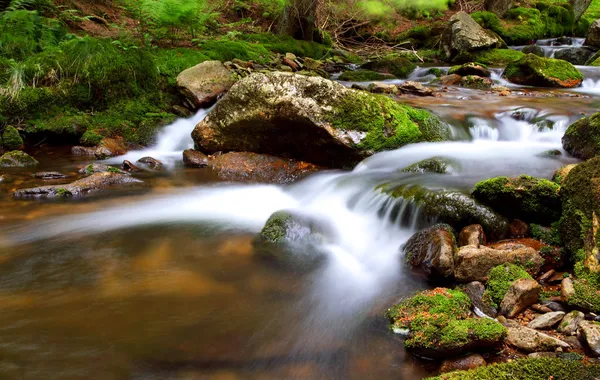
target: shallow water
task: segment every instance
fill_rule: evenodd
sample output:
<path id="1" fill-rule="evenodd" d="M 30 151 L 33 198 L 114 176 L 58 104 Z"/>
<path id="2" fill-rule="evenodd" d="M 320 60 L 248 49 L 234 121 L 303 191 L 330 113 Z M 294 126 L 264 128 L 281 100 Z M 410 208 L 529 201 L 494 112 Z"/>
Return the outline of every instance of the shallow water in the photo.
<path id="1" fill-rule="evenodd" d="M 12 200 L 10 194 L 13 189 L 37 185 L 28 171 L 6 171 L 7 180 L 0 182 L 0 321 L 0 378 L 44 379 L 268 379 L 279 378 L 418 379 L 437 372 L 437 364 L 417 360 L 406 354 L 399 338 L 389 332 L 382 314 L 394 301 L 428 285 L 405 271 L 400 247 L 423 223 L 416 210 L 377 192 L 376 187 L 387 182 L 416 184 L 468 192 L 477 181 L 491 176 L 529 174 L 549 178 L 558 167 L 575 161 L 564 154 L 548 158 L 543 152 L 562 149 L 560 140 L 569 123 L 596 110 L 600 99 L 593 93 L 517 88 L 519 94 L 506 98 L 480 91 L 451 88 L 439 98 L 404 98 L 408 103 L 433 110 L 452 126 L 456 141 L 412 145 L 368 158 L 352 172 L 322 172 L 290 186 L 221 183 L 208 170 L 186 169 L 179 163 L 180 152 L 190 144 L 189 133 L 203 112 L 164 131 L 155 148 L 127 154 L 127 160 L 149 155 L 166 161 L 170 170 L 161 176 L 141 175 L 148 185 L 146 189 L 82 201 L 44 202 Z M 308 250 L 327 258 L 317 268 L 296 270 L 262 259 L 253 238 L 270 215 L 284 208 L 307 214 L 327 226 L 325 243 Z M 42 147 L 34 153 L 42 162 L 41 170 L 56 170 L 72 175 L 87 162 L 71 158 L 66 150 Z M 446 157 L 452 160 L 452 175 L 405 174 L 400 169 L 429 157 Z M 600 71 L 588 70 L 586 78 L 597 81 Z"/>

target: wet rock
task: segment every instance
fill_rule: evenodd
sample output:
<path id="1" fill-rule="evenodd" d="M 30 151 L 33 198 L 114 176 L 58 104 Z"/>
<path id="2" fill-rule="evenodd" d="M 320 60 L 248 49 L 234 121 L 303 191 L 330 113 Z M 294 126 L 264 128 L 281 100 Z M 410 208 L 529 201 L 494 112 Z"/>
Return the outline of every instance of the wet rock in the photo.
<path id="1" fill-rule="evenodd" d="M 129 185 L 138 185 L 144 182 L 127 175 L 116 173 L 106 172 L 104 173 L 96 173 L 92 175 L 68 184 L 56 185 L 17 190 L 12 194 L 16 198 L 22 199 L 33 198 L 53 198 L 76 197 L 81 197 L 91 195 L 106 190 L 117 187 L 121 187 Z"/>
<path id="2" fill-rule="evenodd" d="M 503 74 L 506 79 L 515 84 L 545 87 L 549 87 L 570 88 L 579 86 L 583 80 L 583 75 L 571 63 L 561 60 L 549 58 L 543 58 L 532 54 L 529 54 L 517 61 L 509 63 Z"/>
<path id="3" fill-rule="evenodd" d="M 573 283 L 571 279 L 567 277 L 566 279 L 565 277 L 561 283 L 561 295 L 563 299 L 568 301 L 575 293 Z"/>
<path id="4" fill-rule="evenodd" d="M 94 153 L 95 157 L 99 159 L 104 159 L 117 156 L 123 155 L 127 152 L 127 148 L 125 143 L 122 139 L 104 138 L 100 143 L 96 149 Z"/>
<path id="5" fill-rule="evenodd" d="M 559 302 L 553 301 L 549 302 L 544 303 L 544 306 L 548 307 L 551 311 L 559 311 L 566 312 L 566 310 L 564 306 Z"/>
<path id="6" fill-rule="evenodd" d="M 93 163 L 88 165 L 87 165 L 79 170 L 79 173 L 82 174 L 91 175 L 95 173 L 107 173 L 105 172 L 124 174 L 128 174 L 128 173 L 115 167 L 102 164 Z"/>
<path id="7" fill-rule="evenodd" d="M 562 139 L 562 143 L 565 150 L 574 157 L 586 160 L 600 154 L 600 113 L 597 113 L 591 116 L 581 119 L 570 125 Z"/>
<path id="8" fill-rule="evenodd" d="M 589 48 L 585 47 L 573 47 L 557 50 L 555 53 L 554 58 L 567 61 L 574 65 L 585 65 L 588 60 L 593 56 L 595 51 Z"/>
<path id="9" fill-rule="evenodd" d="M 219 61 L 205 61 L 180 73 L 177 78 L 177 84 L 184 96 L 197 108 L 201 108 L 209 106 L 216 102 L 217 98 L 224 93 L 229 90 L 234 83 L 231 72 Z"/>
<path id="10" fill-rule="evenodd" d="M 407 262 L 414 268 L 418 268 L 424 272 L 429 278 L 436 279 L 440 277 L 448 278 L 453 276 L 454 266 L 454 254 L 455 246 L 454 233 L 452 229 L 449 225 L 439 224 L 418 232 L 411 237 L 406 244 L 404 250 Z"/>
<path id="11" fill-rule="evenodd" d="M 460 86 L 464 87 L 483 90 L 484 89 L 490 89 L 493 85 L 493 81 L 489 78 L 487 78 L 472 75 L 461 77 Z"/>
<path id="12" fill-rule="evenodd" d="M 589 46 L 596 48 L 600 48 L 600 19 L 596 19 L 591 25 L 588 31 L 587 37 L 584 43 L 584 45 Z"/>
<path id="13" fill-rule="evenodd" d="M 403 57 L 393 55 L 389 55 L 372 60 L 361 66 L 361 69 L 364 69 L 386 74 L 391 75 L 397 78 L 408 78 L 411 73 L 415 70 L 416 66 L 413 62 Z"/>
<path id="14" fill-rule="evenodd" d="M 255 73 L 235 84 L 229 92 L 215 107 L 202 122 L 197 125 L 192 135 L 198 148 L 209 154 L 219 151 L 251 152 L 285 157 L 330 167 L 350 167 L 376 151 L 397 148 L 411 142 L 428 141 L 442 141 L 450 138 L 450 129 L 435 116 L 425 111 L 412 109 L 397 103 L 388 97 L 352 90 L 338 83 L 318 77 L 309 77 L 278 72 L 266 74 Z M 356 120 L 364 120 L 359 124 Z"/>
<path id="15" fill-rule="evenodd" d="M 468 370 L 483 366 L 487 364 L 485 360 L 481 355 L 477 354 L 472 354 L 465 357 L 458 358 L 454 359 L 446 359 L 442 364 L 440 370 L 441 373 L 445 373 L 453 371 L 462 370 Z"/>
<path id="16" fill-rule="evenodd" d="M 58 179 L 67 178 L 67 176 L 61 173 L 57 172 L 38 172 L 34 174 L 34 178 L 45 180 L 51 180 Z"/>
<path id="17" fill-rule="evenodd" d="M 552 311 L 553 310 L 548 307 L 540 304 L 535 304 L 530 307 L 533 311 L 535 311 L 541 313 L 551 313 Z"/>
<path id="18" fill-rule="evenodd" d="M 286 66 L 290 67 L 293 71 L 297 71 L 300 70 L 300 66 L 293 60 L 288 58 L 289 57 L 285 57 L 282 59 L 282 63 Z"/>
<path id="19" fill-rule="evenodd" d="M 23 139 L 20 135 L 19 131 L 14 127 L 9 125 L 3 128 L 5 129 L 0 130 L 0 153 L 2 150 L 2 148 L 9 151 L 16 150 L 22 150 L 24 147 L 24 143 Z"/>
<path id="20" fill-rule="evenodd" d="M 527 247 L 517 248 L 509 250 L 498 250 L 487 247 L 464 246 L 459 249 L 455 257 L 455 276 L 456 280 L 461 282 L 480 281 L 487 281 L 490 270 L 499 265 L 510 263 L 526 266 L 529 273 L 536 274 L 543 263 L 543 259 L 534 249 Z"/>
<path id="21" fill-rule="evenodd" d="M 584 320 L 585 315 L 581 311 L 574 310 L 565 315 L 565 316 L 559 325 L 557 329 L 560 332 L 567 335 L 573 335 L 578 331 L 579 323 Z"/>
<path id="22" fill-rule="evenodd" d="M 96 148 L 94 147 L 73 146 L 70 153 L 74 156 L 88 156 L 92 157 L 96 155 L 95 154 Z"/>
<path id="23" fill-rule="evenodd" d="M 397 86 L 398 90 L 403 94 L 408 94 L 420 96 L 434 96 L 434 90 L 430 88 L 423 86 L 421 83 L 412 81 L 407 81 Z"/>
<path id="24" fill-rule="evenodd" d="M 538 282 L 543 284 L 549 281 L 550 278 L 555 274 L 555 270 L 552 269 L 542 274 L 537 280 Z"/>
<path id="25" fill-rule="evenodd" d="M 571 347 L 569 344 L 551 336 L 530 328 L 522 326 L 511 326 L 507 328 L 508 330 L 507 343 L 521 350 L 532 353 L 535 352 L 554 351 L 558 348 L 566 349 Z"/>
<path id="26" fill-rule="evenodd" d="M 289 211 L 278 211 L 268 219 L 260 233 L 260 237 L 263 242 L 273 243 L 277 244 L 294 243 L 300 242 L 305 243 L 315 242 L 318 243 L 324 241 L 323 227 L 312 219 L 303 215 Z"/>
<path id="27" fill-rule="evenodd" d="M 463 290 L 469 297 L 476 314 L 479 316 L 478 311 L 483 313 L 489 317 L 494 318 L 497 316 L 497 312 L 496 308 L 492 305 L 488 297 L 484 297 L 485 289 L 484 285 L 481 282 L 475 281 L 467 284 L 462 288 Z"/>
<path id="28" fill-rule="evenodd" d="M 402 168 L 402 172 L 411 173 L 429 173 L 446 174 L 450 174 L 453 172 L 452 167 L 452 163 L 450 160 L 442 158 L 432 158 L 424 160 L 418 162 L 403 169 Z"/>
<path id="29" fill-rule="evenodd" d="M 462 76 L 475 76 L 485 78 L 489 78 L 491 75 L 491 73 L 486 66 L 475 62 L 465 63 L 465 64 L 452 67 L 448 72 L 448 74 L 456 74 Z"/>
<path id="30" fill-rule="evenodd" d="M 600 323 L 591 321 L 581 321 L 579 324 L 579 331 L 590 349 L 597 355 L 600 355 Z"/>
<path id="31" fill-rule="evenodd" d="M 24 152 L 18 150 L 14 150 L 6 153 L 0 156 L 0 168 L 13 168 L 34 167 L 39 165 L 39 163 L 36 159 Z"/>
<path id="32" fill-rule="evenodd" d="M 183 106 L 177 105 L 175 105 L 171 108 L 173 109 L 173 113 L 180 117 L 182 117 L 186 118 L 192 116 L 192 112 L 187 108 Z"/>
<path id="33" fill-rule="evenodd" d="M 371 83 L 367 88 L 367 90 L 373 93 L 380 94 L 397 94 L 399 91 L 396 85 L 392 84 L 380 83 Z"/>
<path id="34" fill-rule="evenodd" d="M 512 238 L 524 238 L 529 236 L 530 234 L 530 228 L 528 224 L 518 219 L 514 219 L 511 223 L 509 227 L 509 237 Z"/>
<path id="35" fill-rule="evenodd" d="M 208 166 L 209 162 L 208 157 L 204 154 L 200 152 L 190 149 L 183 151 L 183 161 L 186 166 L 196 168 L 203 168 Z"/>
<path id="36" fill-rule="evenodd" d="M 439 83 L 442 85 L 455 85 L 453 86 L 459 85 L 462 78 L 461 76 L 454 74 L 452 75 L 445 75 L 441 77 L 440 76 Z"/>
<path id="37" fill-rule="evenodd" d="M 537 317 L 532 321 L 528 323 L 527 327 L 535 329 L 549 329 L 558 324 L 562 320 L 565 315 L 565 312 L 552 312 L 544 314 Z"/>
<path id="38" fill-rule="evenodd" d="M 320 168 L 312 164 L 304 162 L 280 158 L 268 155 L 243 152 L 233 152 L 215 156 L 210 158 L 208 165 L 221 179 L 229 181 L 256 182 L 266 183 L 285 184 L 291 183 L 319 170 Z"/>
<path id="39" fill-rule="evenodd" d="M 164 167 L 163 166 L 162 162 L 154 158 L 150 157 L 144 157 L 139 159 L 137 162 L 140 163 L 147 165 L 149 167 L 154 170 L 160 170 Z"/>
<path id="40" fill-rule="evenodd" d="M 477 183 L 472 193 L 475 199 L 497 210 L 501 210 L 504 215 L 513 219 L 520 219 L 542 224 L 546 224 L 559 219 L 561 212 L 560 185 L 544 179 L 523 175 L 515 178 L 499 177 L 493 178 Z"/>
<path id="41" fill-rule="evenodd" d="M 513 0 L 485 0 L 484 5 L 486 10 L 495 13 L 498 17 L 503 18 L 508 11 L 513 5 Z"/>
<path id="42" fill-rule="evenodd" d="M 122 164 L 122 169 L 129 172 L 137 172 L 142 170 L 129 161 L 128 160 L 124 160 Z"/>
<path id="43" fill-rule="evenodd" d="M 473 224 L 475 225 L 470 225 L 462 229 L 459 235 L 458 240 L 458 246 L 461 247 L 469 245 L 474 246 L 478 248 L 482 245 L 486 245 L 487 243 L 485 233 L 482 226 L 478 224 Z"/>
<path id="44" fill-rule="evenodd" d="M 540 57 L 545 57 L 545 53 L 543 49 L 539 46 L 535 44 L 531 44 L 523 48 L 522 52 L 525 54 L 533 54 Z"/>
<path id="45" fill-rule="evenodd" d="M 600 322 L 600 315 L 598 315 L 594 313 L 588 312 L 590 313 L 586 313 L 584 319 L 590 321 Z"/>
<path id="46" fill-rule="evenodd" d="M 535 280 L 529 279 L 521 279 L 514 282 L 509 288 L 500 306 L 500 313 L 508 318 L 514 318 L 531 305 L 538 301 L 541 288 L 539 284 Z"/>
<path id="47" fill-rule="evenodd" d="M 492 32 L 484 29 L 465 12 L 461 11 L 452 16 L 442 36 L 442 50 L 448 62 L 458 55 L 461 54 L 489 49 L 506 47 L 505 43 L 499 36 Z"/>

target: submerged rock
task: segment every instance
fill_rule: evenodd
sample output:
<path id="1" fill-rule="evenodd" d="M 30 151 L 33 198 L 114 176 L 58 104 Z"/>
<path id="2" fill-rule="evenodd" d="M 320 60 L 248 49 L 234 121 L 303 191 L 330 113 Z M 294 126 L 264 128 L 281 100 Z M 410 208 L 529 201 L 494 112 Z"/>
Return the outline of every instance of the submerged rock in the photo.
<path id="1" fill-rule="evenodd" d="M 474 369 L 481 366 L 485 366 L 487 364 L 485 360 L 481 355 L 477 354 L 472 354 L 467 356 L 455 359 L 446 359 L 442 364 L 440 370 L 441 373 L 445 373 L 453 371 L 462 370 L 467 370 Z"/>
<path id="2" fill-rule="evenodd" d="M 465 12 L 462 11 L 455 14 L 449 21 L 449 23 L 442 36 L 442 49 L 445 55 L 446 60 L 450 61 L 456 56 L 460 54 L 473 52 L 487 49 L 502 48 L 506 47 L 506 43 L 496 34 L 488 30 L 484 29 Z"/>
<path id="3" fill-rule="evenodd" d="M 496 210 L 500 210 L 503 215 L 512 219 L 518 219 L 547 225 L 559 218 L 561 213 L 561 202 L 559 194 L 560 186 L 553 182 L 543 179 L 523 175 L 517 178 L 497 177 L 477 183 L 472 193 L 474 198 Z"/>
<path id="4" fill-rule="evenodd" d="M 146 165 L 150 168 L 154 170 L 160 170 L 164 167 L 163 166 L 162 162 L 152 157 L 143 157 L 136 161 L 139 163 L 141 163 Z"/>
<path id="5" fill-rule="evenodd" d="M 451 166 L 452 162 L 450 160 L 442 158 L 432 158 L 420 161 L 403 169 L 402 168 L 402 172 L 413 173 L 428 173 L 447 174 L 451 174 L 453 170 Z"/>
<path id="6" fill-rule="evenodd" d="M 489 272 L 496 266 L 509 263 L 526 266 L 529 273 L 533 274 L 537 274 L 543 263 L 543 259 L 534 249 L 526 247 L 509 250 L 498 250 L 486 247 L 464 246 L 459 249 L 455 256 L 455 276 L 456 280 L 461 282 L 480 281 L 487 281 Z"/>
<path id="7" fill-rule="evenodd" d="M 91 175 L 95 173 L 106 173 L 106 172 L 122 174 L 129 174 L 122 170 L 115 167 L 103 164 L 92 163 L 87 165 L 79 170 L 79 173 L 82 174 Z"/>
<path id="8" fill-rule="evenodd" d="M 408 94 L 420 96 L 434 96 L 434 90 L 430 88 L 424 86 L 421 83 L 412 81 L 407 81 L 397 86 L 398 90 L 403 94 Z"/>
<path id="9" fill-rule="evenodd" d="M 509 63 L 502 75 L 511 82 L 516 84 L 545 87 L 549 87 L 570 88 L 579 86 L 584 79 L 582 73 L 570 63 L 565 61 L 556 59 L 539 57 L 533 54 L 529 54 L 517 61 Z"/>
<path id="10" fill-rule="evenodd" d="M 123 155 L 127 152 L 127 147 L 125 143 L 122 139 L 104 138 L 97 147 L 92 147 L 74 146 L 71 150 L 71 154 L 75 156 L 87 156 L 94 157 L 98 159 L 105 159 L 116 156 Z"/>
<path id="11" fill-rule="evenodd" d="M 587 160 L 600 154 L 600 113 L 596 113 L 589 117 L 583 118 L 570 125 L 562 139 L 563 148 L 570 154 L 575 157 L 580 159 Z"/>
<path id="12" fill-rule="evenodd" d="M 257 182 L 280 184 L 286 184 L 294 182 L 306 176 L 319 170 L 320 168 L 312 164 L 304 162 L 280 158 L 268 155 L 244 152 L 233 152 L 211 157 L 208 163 L 209 167 L 223 180 L 232 181 Z"/>
<path id="13" fill-rule="evenodd" d="M 442 277 L 448 278 L 453 276 L 454 266 L 454 252 L 456 247 L 453 229 L 449 225 L 439 224 L 418 232 L 409 239 L 404 249 L 407 261 L 412 267 L 419 268 L 429 277 L 433 279 L 438 279 Z"/>
<path id="14" fill-rule="evenodd" d="M 39 172 L 34 174 L 34 177 L 38 179 L 47 180 L 53 180 L 58 179 L 67 178 L 67 176 L 59 172 Z"/>
<path id="15" fill-rule="evenodd" d="M 217 98 L 228 90 L 234 83 L 231 72 L 219 61 L 205 61 L 180 73 L 177 78 L 177 84 L 183 94 L 196 108 L 200 108 L 209 106 L 216 102 Z"/>
<path id="16" fill-rule="evenodd" d="M 94 194 L 101 191 L 116 187 L 128 185 L 137 185 L 143 182 L 128 175 L 108 172 L 96 173 L 84 178 L 68 184 L 56 185 L 17 190 L 12 194 L 16 198 L 22 199 L 33 198 L 54 198 L 77 197 L 81 197 Z"/>
<path id="17" fill-rule="evenodd" d="M 444 141 L 451 137 L 450 129 L 431 113 L 402 105 L 387 97 L 349 89 L 338 83 L 318 77 L 310 77 L 278 72 L 266 74 L 253 74 L 234 85 L 229 92 L 215 107 L 202 122 L 197 125 L 192 135 L 198 148 L 204 152 L 210 154 L 220 151 L 252 152 L 294 159 L 330 167 L 346 167 L 353 166 L 366 157 L 378 151 L 398 148 L 406 144 L 424 141 Z"/>
<path id="18" fill-rule="evenodd" d="M 26 153 L 18 150 L 14 150 L 4 154 L 5 155 L 0 156 L 0 168 L 34 167 L 39 165 L 39 162 L 34 158 Z"/>
<path id="19" fill-rule="evenodd" d="M 460 85 L 462 87 L 485 90 L 486 89 L 490 89 L 493 85 L 493 81 L 489 78 L 482 77 L 473 75 L 469 75 L 461 78 Z"/>

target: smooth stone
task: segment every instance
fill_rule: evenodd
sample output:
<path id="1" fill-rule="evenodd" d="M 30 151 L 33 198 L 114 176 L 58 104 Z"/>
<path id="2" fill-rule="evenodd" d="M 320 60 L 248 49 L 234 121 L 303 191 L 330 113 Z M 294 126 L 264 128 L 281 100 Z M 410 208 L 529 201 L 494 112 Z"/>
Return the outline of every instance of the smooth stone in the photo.
<path id="1" fill-rule="evenodd" d="M 485 234 L 482 226 L 478 224 L 474 224 L 463 228 L 460 233 L 458 239 L 458 246 L 460 247 L 470 245 L 472 245 L 478 248 L 482 245 L 486 245 L 487 243 Z"/>
<path id="2" fill-rule="evenodd" d="M 562 280 L 561 285 L 561 297 L 562 295 L 563 300 L 568 301 L 575 293 L 575 291 L 572 280 L 568 277 Z"/>
<path id="3" fill-rule="evenodd" d="M 559 325 L 557 329 L 560 332 L 564 334 L 571 335 L 577 332 L 580 322 L 584 320 L 586 314 L 576 310 L 574 310 L 567 314 L 566 314 L 562 321 Z"/>
<path id="4" fill-rule="evenodd" d="M 567 311 L 565 307 L 559 302 L 554 301 L 550 301 L 550 302 L 544 304 L 544 306 L 548 307 L 551 311 L 560 311 L 565 312 Z"/>
<path id="5" fill-rule="evenodd" d="M 186 166 L 196 168 L 203 168 L 208 166 L 209 162 L 208 157 L 204 154 L 200 152 L 190 149 L 183 151 L 183 161 Z"/>
<path id="6" fill-rule="evenodd" d="M 509 318 L 514 318 L 528 307 L 538 301 L 541 287 L 535 280 L 529 279 L 519 279 L 510 286 L 500 305 L 500 314 L 501 314 Z"/>
<path id="7" fill-rule="evenodd" d="M 592 321 L 581 321 L 579 324 L 579 329 L 578 329 L 588 346 L 596 355 L 600 355 L 600 323 Z"/>
<path id="8" fill-rule="evenodd" d="M 484 358 L 479 354 L 472 354 L 465 357 L 458 358 L 452 359 L 445 359 L 441 366 L 440 372 L 443 373 L 460 370 L 468 370 L 483 366 L 487 364 Z"/>
<path id="9" fill-rule="evenodd" d="M 569 344 L 551 336 L 530 328 L 522 326 L 507 326 L 508 334 L 506 341 L 511 345 L 526 352 L 555 351 L 558 347 L 566 348 L 570 348 Z"/>
<path id="10" fill-rule="evenodd" d="M 531 309 L 540 313 L 551 313 L 552 311 L 551 309 L 546 306 L 538 304 L 535 304 L 531 306 Z"/>
<path id="11" fill-rule="evenodd" d="M 453 276 L 454 268 L 454 263 L 455 239 L 450 225 L 438 224 L 429 228 L 416 232 L 407 242 L 404 249 L 406 260 L 413 268 L 418 268 L 424 272 L 428 277 L 433 278 L 444 277 L 448 278 Z"/>
<path id="12" fill-rule="evenodd" d="M 533 321 L 529 322 L 527 326 L 534 329 L 547 329 L 552 327 L 561 321 L 566 314 L 563 312 L 552 312 L 543 314 L 535 318 Z"/>
<path id="13" fill-rule="evenodd" d="M 163 165 L 162 162 L 152 157 L 144 157 L 139 159 L 137 162 L 140 163 L 145 164 L 149 167 L 155 170 L 157 170 L 162 169 Z"/>

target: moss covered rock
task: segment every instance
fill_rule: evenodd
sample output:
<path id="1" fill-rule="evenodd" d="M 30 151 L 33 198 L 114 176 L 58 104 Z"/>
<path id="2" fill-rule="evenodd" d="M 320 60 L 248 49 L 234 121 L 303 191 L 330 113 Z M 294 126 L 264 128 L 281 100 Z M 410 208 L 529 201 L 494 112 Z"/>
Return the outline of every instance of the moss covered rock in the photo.
<path id="1" fill-rule="evenodd" d="M 16 150 L 3 154 L 5 155 L 0 156 L 0 167 L 6 168 L 15 167 L 34 167 L 40 164 L 36 159 L 25 153 L 21 151 Z"/>
<path id="2" fill-rule="evenodd" d="M 388 79 L 392 79 L 395 77 L 392 75 L 379 73 L 374 71 L 361 69 L 362 70 L 354 70 L 346 71 L 340 75 L 338 79 L 342 81 L 357 82 L 361 82 L 376 81 Z"/>
<path id="3" fill-rule="evenodd" d="M 402 172 L 413 173 L 427 173 L 448 174 L 452 173 L 452 161 L 444 158 L 432 158 L 430 159 L 422 160 L 403 169 L 402 168 Z"/>
<path id="4" fill-rule="evenodd" d="M 469 318 L 471 303 L 469 297 L 460 290 L 451 290 L 443 288 L 437 288 L 432 290 L 419 293 L 403 301 L 389 309 L 386 314 L 391 323 L 391 327 L 394 332 L 408 334 L 404 342 L 405 346 L 414 353 L 418 355 L 433 358 L 462 354 L 470 350 L 496 347 L 506 335 L 506 329 L 494 320 L 486 318 Z"/>
<path id="5" fill-rule="evenodd" d="M 478 89 L 482 90 L 489 89 L 493 86 L 493 82 L 490 78 L 482 77 L 474 75 L 469 75 L 461 78 L 460 85 L 463 87 Z"/>
<path id="6" fill-rule="evenodd" d="M 464 64 L 451 67 L 448 72 L 449 75 L 454 74 L 465 76 L 470 76 L 470 75 L 482 77 L 490 77 L 491 73 L 486 65 L 475 62 L 470 62 Z"/>
<path id="7" fill-rule="evenodd" d="M 524 175 L 515 178 L 497 177 L 477 183 L 472 193 L 477 200 L 499 211 L 504 215 L 512 219 L 516 219 L 548 225 L 552 222 L 559 219 L 561 214 L 561 205 L 559 193 L 560 186 L 548 180 Z"/>
<path id="8" fill-rule="evenodd" d="M 511 82 L 516 84 L 545 87 L 549 87 L 572 88 L 580 85 L 583 80 L 583 75 L 571 63 L 556 59 L 539 57 L 533 54 L 529 54 L 521 59 L 508 65 L 505 70 L 503 76 Z"/>
<path id="9" fill-rule="evenodd" d="M 208 106 L 215 102 L 219 96 L 225 92 L 233 85 L 234 81 L 231 73 L 220 61 L 205 61 L 180 73 L 177 78 L 177 83 L 182 93 L 192 104 L 198 108 Z"/>
<path id="10" fill-rule="evenodd" d="M 512 49 L 492 49 L 464 54 L 456 57 L 453 61 L 460 62 L 464 62 L 473 61 L 492 66 L 504 66 L 512 62 L 517 61 L 525 56 L 525 53 Z"/>
<path id="11" fill-rule="evenodd" d="M 0 146 L 7 150 L 18 150 L 23 149 L 24 142 L 18 131 L 15 127 L 11 126 L 5 127 L 0 136 Z"/>
<path id="12" fill-rule="evenodd" d="M 279 211 L 270 216 L 260 233 L 260 238 L 265 242 L 279 244 L 301 242 L 319 242 L 323 241 L 322 228 L 318 226 L 315 222 L 299 214 L 288 211 Z"/>
<path id="13" fill-rule="evenodd" d="M 412 267 L 421 269 L 428 277 L 433 279 L 448 278 L 453 276 L 454 268 L 454 253 L 456 249 L 456 241 L 452 227 L 444 224 L 438 224 L 418 232 L 409 239 L 404 249 L 407 261 Z"/>
<path id="14" fill-rule="evenodd" d="M 500 305 L 512 283 L 519 279 L 532 279 L 531 275 L 524 269 L 518 265 L 510 264 L 504 264 L 496 267 L 491 270 L 488 276 L 488 281 L 486 285 L 486 292 L 495 303 L 496 305 Z"/>
<path id="15" fill-rule="evenodd" d="M 345 167 L 352 166 L 375 152 L 398 148 L 406 144 L 425 141 L 443 141 L 451 138 L 451 131 L 439 118 L 429 112 L 402 105 L 387 97 L 350 89 L 338 83 L 318 77 L 309 77 L 277 72 L 266 74 L 254 74 L 238 82 L 195 129 L 192 135 L 198 149 L 209 154 L 221 151 L 242 151 L 282 156 L 330 167 Z"/>
<path id="16" fill-rule="evenodd" d="M 596 19 L 591 25 L 588 32 L 587 37 L 583 45 L 590 46 L 597 48 L 600 48 L 600 19 Z"/>
<path id="17" fill-rule="evenodd" d="M 591 116 L 581 119 L 570 125 L 562 139 L 563 146 L 566 151 L 573 156 L 585 160 L 594 157 L 600 153 L 600 113 L 597 113 Z"/>
<path id="18" fill-rule="evenodd" d="M 398 78 L 408 78 L 411 73 L 415 70 L 416 66 L 415 64 L 406 58 L 398 55 L 390 55 L 373 60 L 363 65 L 361 68 L 364 69 L 392 75 Z"/>

